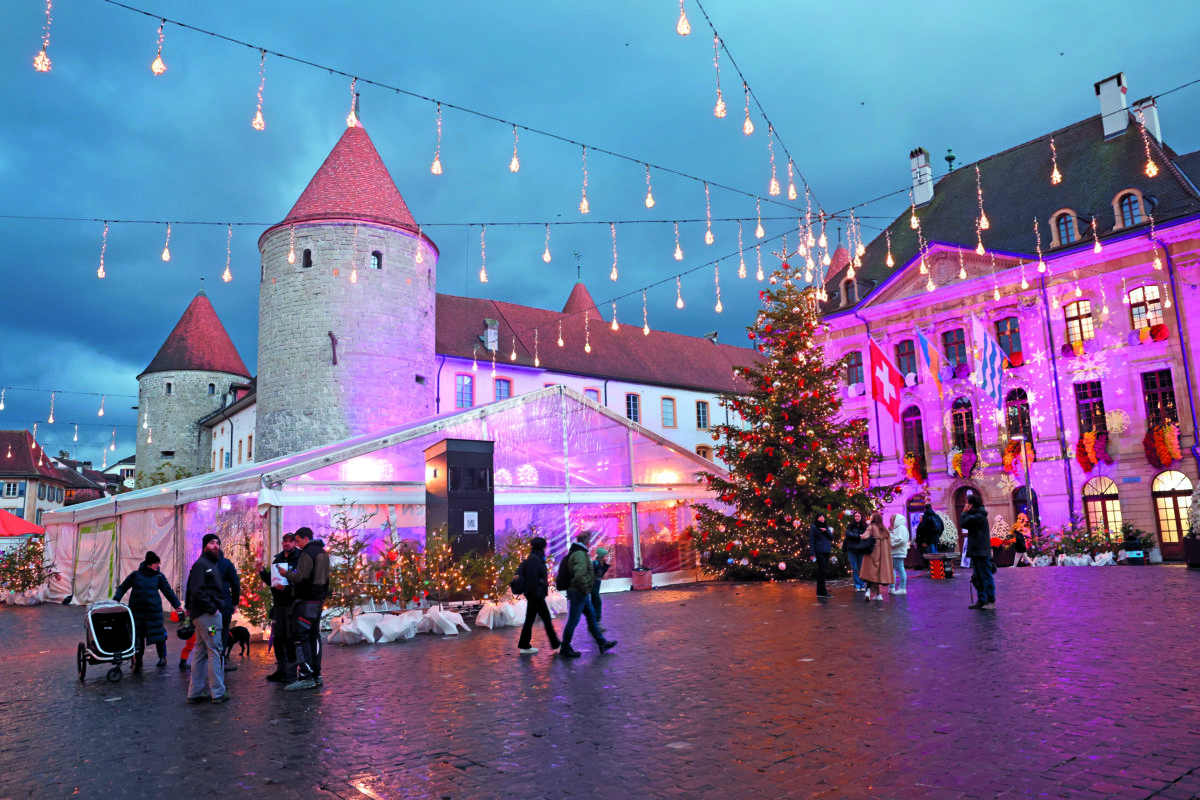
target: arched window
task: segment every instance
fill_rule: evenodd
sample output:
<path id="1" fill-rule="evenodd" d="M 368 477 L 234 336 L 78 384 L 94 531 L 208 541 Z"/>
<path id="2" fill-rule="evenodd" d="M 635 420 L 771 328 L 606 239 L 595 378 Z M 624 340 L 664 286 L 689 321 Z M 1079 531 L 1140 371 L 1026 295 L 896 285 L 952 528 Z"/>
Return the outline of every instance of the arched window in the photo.
<path id="1" fill-rule="evenodd" d="M 857 302 L 857 287 L 855 281 L 852 279 L 848 279 L 844 281 L 842 286 L 843 290 L 844 304 L 849 305 Z"/>
<path id="2" fill-rule="evenodd" d="M 311 249 L 304 249 L 302 256 L 302 264 L 303 268 L 310 268 L 313 266 L 312 253 Z"/>
<path id="3" fill-rule="evenodd" d="M 1154 325 L 1163 324 L 1164 318 L 1159 287 L 1153 284 L 1132 289 L 1127 296 L 1127 301 L 1130 307 L 1132 329 L 1136 330 L 1150 327 Z"/>
<path id="4" fill-rule="evenodd" d="M 1111 541 L 1121 533 L 1122 517 L 1117 485 L 1108 477 L 1098 476 L 1088 481 L 1083 488 L 1083 500 L 1085 517 L 1089 532 L 1096 534 L 1105 533 Z"/>
<path id="5" fill-rule="evenodd" d="M 173 383 L 169 381 L 165 383 L 165 395 L 173 395 Z"/>
<path id="6" fill-rule="evenodd" d="M 910 339 L 902 341 L 896 345 L 895 351 L 896 357 L 896 365 L 901 374 L 905 376 L 911 374 L 916 375 L 917 371 L 916 351 L 914 341 Z"/>
<path id="7" fill-rule="evenodd" d="M 1095 333 L 1093 320 L 1091 314 L 1091 305 L 1089 300 L 1081 300 L 1068 304 L 1065 308 L 1066 332 L 1068 342 L 1072 343 L 1085 341 L 1094 339 Z"/>
<path id="8" fill-rule="evenodd" d="M 853 351 L 847 356 L 846 365 L 846 379 L 847 385 L 852 385 L 864 382 L 863 357 L 861 351 Z"/>
<path id="9" fill-rule="evenodd" d="M 1054 221 L 1058 244 L 1063 245 L 1073 244 L 1076 240 L 1075 222 L 1074 217 L 1070 212 L 1064 212 L 1055 217 Z"/>
<path id="10" fill-rule="evenodd" d="M 925 451 L 921 413 L 917 406 L 910 406 L 903 411 L 901 416 L 902 424 L 904 453 L 915 455 L 918 462 L 924 465 L 925 459 Z"/>
<path id="11" fill-rule="evenodd" d="M 374 251 L 371 253 L 370 268 L 378 270 L 382 270 L 383 266 L 383 255 L 381 251 Z"/>
<path id="12" fill-rule="evenodd" d="M 1017 388 L 1008 392 L 1005 401 L 1005 416 L 1007 432 L 1010 438 L 1017 435 L 1025 436 L 1025 441 L 1032 443 L 1033 439 L 1028 396 L 1024 389 Z"/>
<path id="13" fill-rule="evenodd" d="M 1154 479 L 1152 486 L 1152 495 L 1155 506 L 1160 538 L 1163 545 L 1178 545 L 1181 537 L 1187 530 L 1188 513 L 1191 506 L 1192 484 L 1186 475 L 1177 471 L 1168 471 L 1160 474 Z"/>
<path id="14" fill-rule="evenodd" d="M 973 418 L 973 411 L 971 401 L 963 396 L 954 401 L 952 408 L 952 446 L 965 451 L 976 451 L 976 442 Z"/>
<path id="15" fill-rule="evenodd" d="M 207 388 L 208 394 L 211 395 L 215 395 L 215 384 L 209 383 Z"/>
<path id="16" fill-rule="evenodd" d="M 1120 197 L 1119 204 L 1120 214 L 1123 226 L 1128 227 L 1141 223 L 1142 219 L 1140 204 L 1137 196 L 1132 193 L 1127 193 Z"/>
<path id="17" fill-rule="evenodd" d="M 1039 518 L 1038 497 L 1036 492 L 1022 485 L 1012 492 L 1013 514 L 1012 518 L 1015 522 L 1021 514 L 1025 514 L 1031 524 L 1036 524 Z"/>

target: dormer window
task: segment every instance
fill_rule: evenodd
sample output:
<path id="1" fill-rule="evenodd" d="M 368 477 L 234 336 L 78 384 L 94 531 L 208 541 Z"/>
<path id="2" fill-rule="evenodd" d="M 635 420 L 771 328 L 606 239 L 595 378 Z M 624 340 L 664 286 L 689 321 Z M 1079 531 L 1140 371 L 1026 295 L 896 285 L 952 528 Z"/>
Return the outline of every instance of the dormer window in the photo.
<path id="1" fill-rule="evenodd" d="M 370 268 L 377 270 L 383 270 L 383 255 L 381 251 L 374 251 L 371 253 L 370 264 Z"/>
<path id="2" fill-rule="evenodd" d="M 1117 204 L 1118 212 L 1117 216 L 1122 227 L 1129 227 L 1140 224 L 1142 220 L 1142 206 L 1139 196 L 1133 192 L 1126 192 L 1118 197 Z"/>
<path id="3" fill-rule="evenodd" d="M 856 303 L 858 299 L 857 294 L 857 287 L 854 279 L 846 279 L 842 285 L 843 305 L 851 305 Z"/>
<path id="4" fill-rule="evenodd" d="M 1060 213 L 1053 218 L 1053 229 L 1055 236 L 1055 245 L 1059 246 L 1063 246 L 1075 243 L 1077 239 L 1076 220 L 1074 214 L 1069 211 L 1065 211 Z"/>

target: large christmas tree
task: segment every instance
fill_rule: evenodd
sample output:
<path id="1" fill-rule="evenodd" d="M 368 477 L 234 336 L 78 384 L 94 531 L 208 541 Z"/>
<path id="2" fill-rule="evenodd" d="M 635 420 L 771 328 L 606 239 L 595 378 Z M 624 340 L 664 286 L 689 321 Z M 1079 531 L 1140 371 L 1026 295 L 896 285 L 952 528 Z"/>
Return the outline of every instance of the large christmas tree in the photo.
<path id="1" fill-rule="evenodd" d="M 771 288 L 761 292 L 763 307 L 748 334 L 765 358 L 759 365 L 739 368 L 736 375 L 748 386 L 744 393 L 722 398 L 742 422 L 714 427 L 717 455 L 729 465 L 729 478 L 706 472 L 702 478 L 717 494 L 720 504 L 697 506 L 698 546 L 706 568 L 727 579 L 780 580 L 811 574 L 808 529 L 818 513 L 824 513 L 838 535 L 844 533 L 847 512 L 861 511 L 866 517 L 898 492 L 898 484 L 881 485 L 870 481 L 871 467 L 882 459 L 868 444 L 866 418 L 847 419 L 841 398 L 845 360 L 829 361 L 820 338 L 825 327 L 818 315 L 817 292 L 801 284 L 786 262 L 770 279 Z"/>

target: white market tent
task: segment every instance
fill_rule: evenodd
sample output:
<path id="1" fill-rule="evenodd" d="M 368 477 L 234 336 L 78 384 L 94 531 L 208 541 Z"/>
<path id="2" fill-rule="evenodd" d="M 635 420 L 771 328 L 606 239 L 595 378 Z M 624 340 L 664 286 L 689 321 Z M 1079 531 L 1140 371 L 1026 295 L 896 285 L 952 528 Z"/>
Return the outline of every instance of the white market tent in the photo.
<path id="1" fill-rule="evenodd" d="M 613 552 L 613 568 L 604 584 L 612 589 L 628 588 L 634 566 L 652 568 L 656 585 L 697 579 L 696 562 L 688 528 L 693 523 L 692 503 L 714 499 L 695 474 L 702 471 L 722 472 L 717 466 L 567 388 L 554 386 L 505 400 L 263 462 L 209 473 L 44 514 L 48 558 L 58 575 L 50 581 L 48 599 L 81 604 L 110 597 L 116 584 L 139 564 L 148 549 L 161 556 L 164 573 L 176 588 L 200 550 L 200 538 L 210 530 L 219 534 L 227 552 L 234 541 L 267 556 L 278 550 L 280 534 L 307 525 L 320 537 L 345 527 L 347 517 L 360 527 L 356 530 L 383 539 L 409 539 L 423 550 L 425 535 L 425 449 L 446 438 L 494 441 L 495 541 L 499 548 L 507 536 L 535 529 L 549 541 L 551 554 L 564 553 L 573 534 L 588 529 Z"/>

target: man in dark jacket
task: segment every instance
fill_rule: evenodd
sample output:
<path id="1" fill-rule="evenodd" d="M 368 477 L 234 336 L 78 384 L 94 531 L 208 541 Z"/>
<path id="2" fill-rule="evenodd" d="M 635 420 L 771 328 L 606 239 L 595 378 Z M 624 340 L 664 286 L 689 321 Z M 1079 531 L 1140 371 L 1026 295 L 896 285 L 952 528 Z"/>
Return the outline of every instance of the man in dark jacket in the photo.
<path id="1" fill-rule="evenodd" d="M 926 503 L 923 513 L 916 530 L 917 541 L 926 548 L 927 553 L 938 553 L 937 545 L 944 530 L 944 524 L 941 519 L 933 509 L 931 504 Z"/>
<path id="2" fill-rule="evenodd" d="M 594 569 L 588 553 L 588 543 L 592 535 L 587 532 L 580 532 L 568 551 L 566 568 L 570 576 L 570 580 L 567 590 L 569 605 L 568 620 L 563 632 L 560 655 L 569 659 L 582 655 L 571 646 L 572 637 L 582 614 L 586 617 L 588 630 L 598 645 L 601 653 L 609 652 L 618 643 L 614 640 L 606 640 L 597 622 L 591 603 L 591 592 L 594 581 Z"/>
<path id="3" fill-rule="evenodd" d="M 864 541 L 863 537 L 867 528 L 867 524 L 861 512 L 855 511 L 853 515 L 853 520 L 847 527 L 844 540 L 844 551 L 851 568 L 853 580 L 856 592 L 866 591 L 866 584 L 858 577 L 864 554 L 861 549 Z"/>
<path id="4" fill-rule="evenodd" d="M 826 581 L 829 571 L 829 564 L 832 551 L 833 530 L 827 523 L 825 514 L 818 514 L 809 531 L 810 546 L 817 566 L 817 582 L 816 595 L 820 598 L 831 598 L 832 594 L 827 591 Z"/>
<path id="5" fill-rule="evenodd" d="M 231 560 L 225 557 L 223 551 L 219 551 L 218 568 L 226 589 L 226 596 L 222 611 L 223 628 L 222 633 L 222 643 L 230 642 L 230 630 L 233 613 L 240 602 L 240 581 L 236 567 Z M 224 665 L 224 671 L 237 671 L 237 665 L 227 661 Z"/>
<path id="6" fill-rule="evenodd" d="M 972 582 L 978 593 L 978 600 L 970 608 L 988 610 L 995 610 L 995 587 L 992 562 L 992 553 L 987 515 L 981 499 L 976 495 L 970 495 L 967 500 L 963 514 L 960 519 L 960 525 L 967 538 L 966 553 L 970 559 L 973 572 Z"/>
<path id="7" fill-rule="evenodd" d="M 214 703 L 225 703 L 229 698 L 224 682 L 221 612 L 226 600 L 226 588 L 218 570 L 220 539 L 210 532 L 202 538 L 202 553 L 190 569 L 186 586 L 185 607 L 195 627 L 196 643 L 192 658 L 188 703 L 195 703 L 210 699 Z"/>
<path id="8" fill-rule="evenodd" d="M 323 604 L 327 596 L 330 562 L 322 541 L 314 539 L 312 529 L 302 526 L 295 533 L 296 545 L 299 549 L 295 564 L 285 575 L 294 593 L 291 617 L 296 656 L 299 668 L 297 680 L 284 686 L 289 691 L 311 689 L 323 683 L 321 672 L 321 660 L 320 623 Z"/>
<path id="9" fill-rule="evenodd" d="M 166 578 L 160 573 L 161 559 L 152 551 L 148 551 L 138 569 L 130 574 L 117 588 L 114 599 L 119 602 L 126 592 L 132 590 L 128 604 L 135 620 L 136 650 L 133 667 L 134 673 L 142 671 L 145 647 L 147 643 L 155 644 L 158 655 L 157 667 L 166 666 L 166 649 L 167 633 L 164 626 L 160 593 L 166 598 L 177 613 L 182 613 L 181 604 Z"/>
<path id="10" fill-rule="evenodd" d="M 609 548 L 597 547 L 595 552 L 597 557 L 592 561 L 593 567 L 594 581 L 591 593 L 591 600 L 597 623 L 603 632 L 605 629 L 602 622 L 602 601 L 600 588 L 602 580 L 612 566 L 607 559 L 610 553 Z"/>
<path id="11" fill-rule="evenodd" d="M 289 615 L 294 598 L 294 593 L 290 584 L 285 584 L 285 588 L 281 589 L 272 584 L 272 574 L 281 574 L 276 570 L 281 566 L 284 574 L 295 566 L 299 553 L 295 546 L 295 534 L 286 532 L 282 538 L 282 550 L 276 554 L 268 568 L 258 564 L 260 578 L 270 589 L 273 604 L 270 611 L 272 644 L 276 661 L 276 671 L 266 677 L 267 681 L 290 683 L 295 680 L 295 655 L 293 639 L 291 635 Z"/>
<path id="12" fill-rule="evenodd" d="M 531 645 L 532 628 L 536 619 L 542 619 L 552 651 L 558 649 L 560 644 L 546 601 L 548 593 L 548 572 L 545 559 L 546 540 L 539 536 L 533 538 L 530 543 L 530 555 L 518 566 L 518 575 L 522 578 L 523 592 L 527 602 L 527 610 L 518 645 L 519 652 L 523 654 L 535 654 L 539 651 Z"/>

